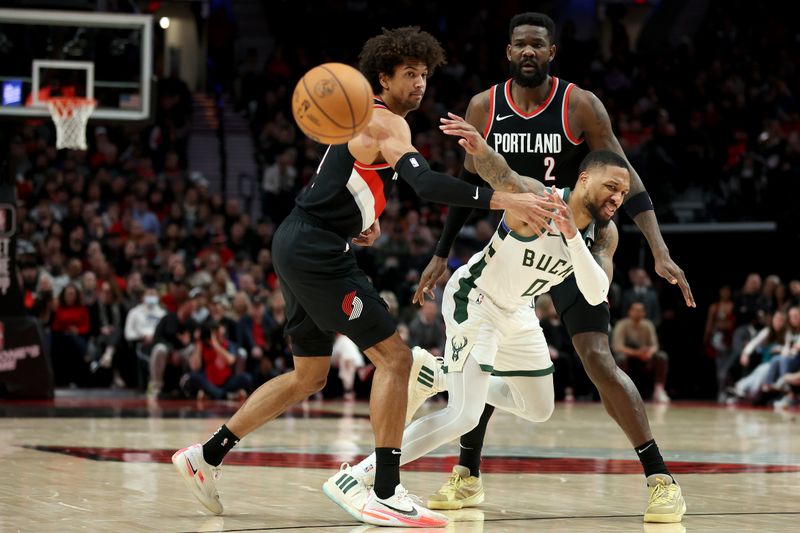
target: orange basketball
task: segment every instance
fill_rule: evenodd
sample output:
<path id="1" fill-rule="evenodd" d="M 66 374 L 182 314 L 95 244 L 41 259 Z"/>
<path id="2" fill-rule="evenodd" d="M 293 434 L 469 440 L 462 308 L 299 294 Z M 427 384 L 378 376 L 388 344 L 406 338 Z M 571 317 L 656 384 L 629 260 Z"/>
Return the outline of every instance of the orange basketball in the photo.
<path id="1" fill-rule="evenodd" d="M 359 71 L 348 65 L 340 63 L 325 63 L 311 69 L 300 79 L 295 88 L 292 100 L 292 110 L 296 123 L 307 136 L 322 144 L 344 144 L 360 133 L 369 123 L 373 111 L 372 90 L 368 81 Z"/>

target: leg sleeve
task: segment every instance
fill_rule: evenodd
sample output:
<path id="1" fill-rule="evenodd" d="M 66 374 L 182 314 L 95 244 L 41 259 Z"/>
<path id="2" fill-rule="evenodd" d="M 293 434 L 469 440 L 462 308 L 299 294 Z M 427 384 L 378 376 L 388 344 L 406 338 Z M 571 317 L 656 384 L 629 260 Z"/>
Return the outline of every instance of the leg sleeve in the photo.
<path id="1" fill-rule="evenodd" d="M 401 465 L 407 464 L 468 432 L 478 424 L 484 408 L 490 376 L 481 370 L 479 364 L 469 357 L 461 372 L 447 374 L 448 396 L 448 404 L 446 408 L 417 419 L 405 429 L 402 442 Z M 364 479 L 368 484 L 373 482 L 375 457 L 374 452 L 356 467 L 367 473 Z"/>
<path id="2" fill-rule="evenodd" d="M 549 419 L 554 409 L 554 400 L 553 377 L 551 373 L 547 375 L 534 377 L 526 376 L 503 377 L 491 376 L 489 382 L 487 402 L 491 405 L 533 422 L 542 422 Z"/>

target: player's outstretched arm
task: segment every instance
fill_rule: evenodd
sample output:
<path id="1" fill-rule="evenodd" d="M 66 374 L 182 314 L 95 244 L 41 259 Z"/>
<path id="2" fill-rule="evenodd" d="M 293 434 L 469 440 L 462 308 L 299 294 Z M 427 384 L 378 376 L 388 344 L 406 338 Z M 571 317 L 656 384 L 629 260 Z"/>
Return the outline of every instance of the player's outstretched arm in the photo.
<path id="1" fill-rule="evenodd" d="M 443 204 L 505 210 L 514 215 L 527 224 L 542 228 L 542 220 L 554 206 L 541 196 L 528 193 L 513 193 L 472 186 L 454 177 L 432 170 L 426 160 L 410 143 L 410 128 L 402 117 L 383 112 L 377 121 L 374 117 L 368 128 L 370 137 L 376 141 L 382 157 L 397 171 L 400 178 L 407 182 L 422 199 Z"/>
<path id="2" fill-rule="evenodd" d="M 624 206 L 646 238 L 654 258 L 656 272 L 670 283 L 679 285 L 688 307 L 696 307 L 691 289 L 683 271 L 671 258 L 667 247 L 662 235 L 648 194 L 641 179 L 629 163 L 631 179 L 631 189 L 625 201 Z M 590 150 L 606 149 L 626 157 L 622 148 L 613 132 L 609 116 L 602 102 L 592 92 L 575 88 L 571 93 L 568 108 L 568 121 L 582 131 Z"/>
<path id="3" fill-rule="evenodd" d="M 455 114 L 448 112 L 448 118 L 441 118 L 440 129 L 446 134 L 461 137 L 458 142 L 465 149 L 472 165 L 479 175 L 497 191 L 520 192 L 531 192 L 542 195 L 545 187 L 538 181 L 520 175 L 510 167 L 504 157 L 489 146 L 474 126 Z"/>

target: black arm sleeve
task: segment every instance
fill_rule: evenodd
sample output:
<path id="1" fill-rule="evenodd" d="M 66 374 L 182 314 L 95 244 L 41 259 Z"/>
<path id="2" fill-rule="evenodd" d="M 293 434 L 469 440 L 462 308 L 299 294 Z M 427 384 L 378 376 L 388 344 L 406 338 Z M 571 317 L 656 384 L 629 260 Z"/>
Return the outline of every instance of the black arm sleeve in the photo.
<path id="1" fill-rule="evenodd" d="M 448 212 L 443 230 L 434 252 L 436 256 L 444 258 L 448 257 L 454 241 L 456 237 L 473 211 L 473 207 L 451 206 Z M 475 186 L 483 185 L 485 183 L 479 175 L 468 171 L 464 167 L 458 177 L 465 182 Z"/>
<path id="2" fill-rule="evenodd" d="M 418 152 L 410 152 L 403 155 L 396 164 L 395 169 L 399 176 L 407 182 L 422 199 L 433 202 L 464 207 L 477 207 L 488 210 L 494 190 L 488 188 L 474 186 L 451 176 L 431 170 L 427 161 Z"/>

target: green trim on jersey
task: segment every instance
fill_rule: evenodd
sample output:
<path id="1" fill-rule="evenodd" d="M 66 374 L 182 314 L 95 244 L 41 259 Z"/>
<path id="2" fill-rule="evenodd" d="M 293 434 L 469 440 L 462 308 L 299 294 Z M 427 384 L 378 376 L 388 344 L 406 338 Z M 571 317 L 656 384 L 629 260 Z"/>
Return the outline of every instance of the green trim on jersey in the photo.
<path id="1" fill-rule="evenodd" d="M 498 236 L 503 240 L 509 235 L 516 240 L 523 242 L 530 242 L 538 238 L 538 235 L 534 235 L 529 237 L 522 236 L 512 230 L 506 225 L 505 218 L 503 218 L 500 223 L 497 230 Z"/>
<path id="2" fill-rule="evenodd" d="M 531 236 L 528 237 L 522 236 L 512 230 L 510 230 L 509 234 L 515 239 L 522 242 L 531 242 L 537 239 L 539 236 L 535 234 Z"/>
<path id="3" fill-rule="evenodd" d="M 544 369 L 534 370 L 499 371 L 495 370 L 493 366 L 481 364 L 480 367 L 482 371 L 490 373 L 495 376 L 501 377 L 505 376 L 510 377 L 522 376 L 533 377 L 539 377 L 548 375 L 554 373 L 554 365 Z"/>
<path id="4" fill-rule="evenodd" d="M 554 373 L 554 365 L 544 369 L 534 370 L 501 371 L 494 370 L 494 366 L 481 364 L 480 367 L 483 372 L 491 373 L 492 375 L 500 377 L 540 377 L 552 374 Z M 444 374 L 448 373 L 448 367 L 443 365 L 442 369 Z"/>
<path id="5" fill-rule="evenodd" d="M 501 240 L 504 240 L 506 236 L 507 236 L 509 231 L 505 225 L 504 220 L 503 218 L 498 226 L 497 231 L 498 235 Z"/>
<path id="6" fill-rule="evenodd" d="M 486 253 L 481 258 L 481 259 L 472 265 L 469 270 L 469 277 L 463 278 L 459 280 L 459 288 L 454 295 L 454 299 L 456 304 L 453 316 L 454 320 L 458 323 L 462 323 L 468 319 L 468 295 L 471 290 L 476 287 L 476 282 L 482 273 L 487 264 L 486 255 L 493 256 L 496 252 L 490 244 Z"/>

